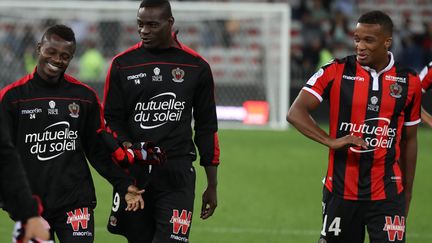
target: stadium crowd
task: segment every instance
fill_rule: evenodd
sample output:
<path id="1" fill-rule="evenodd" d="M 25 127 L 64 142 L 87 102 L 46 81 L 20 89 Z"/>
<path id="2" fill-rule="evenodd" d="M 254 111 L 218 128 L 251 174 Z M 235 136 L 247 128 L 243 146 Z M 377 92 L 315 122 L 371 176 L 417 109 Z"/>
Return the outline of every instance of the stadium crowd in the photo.
<path id="1" fill-rule="evenodd" d="M 371 1 L 363 0 L 317 0 L 309 1 L 287 0 L 268 0 L 267 2 L 288 2 L 292 8 L 291 51 L 291 84 L 300 87 L 304 79 L 308 77 L 315 72 L 317 68 L 334 57 L 342 57 L 352 52 L 351 39 L 357 13 L 369 10 Z M 114 21 L 104 21 L 92 23 L 75 20 L 68 23 L 77 34 L 78 50 L 69 72 L 85 81 L 94 82 L 102 82 L 105 77 L 107 66 L 114 54 L 136 42 L 135 35 L 135 28 L 131 22 L 126 26 L 122 23 Z M 432 58 L 432 2 L 419 0 L 413 1 L 400 1 L 398 10 L 392 9 L 388 10 L 395 20 L 396 28 L 392 49 L 395 57 L 419 72 Z M 0 48 L 2 55 L 0 62 L 0 81 L 2 86 L 15 80 L 34 66 L 35 60 L 34 46 L 40 37 L 37 33 L 41 33 L 43 29 L 56 21 L 52 19 L 47 19 L 37 25 L 30 23 L 6 23 L 0 24 Z M 194 35 L 193 31 L 189 32 L 183 36 L 183 41 L 195 49 L 206 48 L 235 46 L 238 39 L 234 37 L 240 34 L 239 28 L 244 24 L 237 21 L 217 20 L 208 22 L 208 31 Z M 122 37 L 118 32 L 125 28 L 131 33 L 130 37 Z M 422 13 L 415 11 L 411 4 L 423 4 Z M 259 38 L 259 32 L 250 31 L 248 38 Z M 385 7 L 389 1 L 380 1 Z M 255 0 L 251 2 L 266 2 L 265 0 Z M 257 47 L 258 42 L 250 47 Z M 204 52 L 204 56 L 211 61 L 211 57 L 206 57 Z"/>

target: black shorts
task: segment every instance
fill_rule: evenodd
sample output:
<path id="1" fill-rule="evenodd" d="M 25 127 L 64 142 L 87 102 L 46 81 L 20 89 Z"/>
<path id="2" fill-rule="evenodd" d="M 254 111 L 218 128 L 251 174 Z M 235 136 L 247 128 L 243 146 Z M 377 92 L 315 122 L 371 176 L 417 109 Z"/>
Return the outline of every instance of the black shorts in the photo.
<path id="1" fill-rule="evenodd" d="M 58 238 L 61 243 L 90 243 L 94 241 L 94 215 L 92 207 L 81 207 L 71 210 L 61 211 L 51 214 L 50 218 L 45 218 L 51 227 L 50 231 L 51 235 L 51 239 L 54 239 L 54 234 L 56 234 Z"/>
<path id="2" fill-rule="evenodd" d="M 123 235 L 128 239 L 129 243 L 148 243 L 189 242 L 189 234 L 191 226 L 194 202 L 195 180 L 196 179 L 195 170 L 191 162 L 177 161 L 171 161 L 171 165 L 160 167 L 153 166 L 151 174 L 144 193 L 145 209 L 134 212 L 125 212 L 126 204 L 124 197 L 114 190 L 113 197 L 113 204 L 110 217 L 108 223 L 108 229 L 111 233 Z"/>
<path id="3" fill-rule="evenodd" d="M 320 237 L 319 243 L 363 243 L 365 238 L 365 231 L 367 228 L 369 236 L 370 243 L 383 243 L 392 242 L 401 243 L 405 242 L 405 226 L 406 222 L 405 211 L 405 201 L 404 192 L 393 198 L 384 200 L 372 201 L 361 201 L 345 200 L 335 196 L 324 187 L 323 194 L 323 226 Z"/>

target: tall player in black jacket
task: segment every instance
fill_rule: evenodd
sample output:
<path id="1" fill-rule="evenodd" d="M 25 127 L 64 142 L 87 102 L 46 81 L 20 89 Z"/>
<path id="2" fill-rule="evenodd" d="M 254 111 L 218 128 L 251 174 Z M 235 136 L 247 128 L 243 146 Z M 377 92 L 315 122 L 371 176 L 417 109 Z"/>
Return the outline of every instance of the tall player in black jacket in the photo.
<path id="1" fill-rule="evenodd" d="M 167 157 L 166 163 L 157 166 L 134 164 L 130 166 L 130 172 L 137 179 L 139 187 L 146 185 L 145 199 L 146 205 L 144 210 L 123 215 L 117 212 L 112 212 L 109 228 L 111 232 L 125 235 L 130 242 L 188 242 L 193 209 L 195 182 L 195 170 L 191 163 L 196 159 L 196 144 L 200 157 L 200 163 L 206 170 L 208 185 L 202 197 L 203 203 L 200 217 L 206 219 L 212 215 L 217 205 L 216 189 L 217 185 L 217 166 L 219 162 L 219 151 L 213 77 L 208 63 L 195 52 L 178 41 L 172 31 L 174 20 L 169 2 L 165 0 L 143 0 L 140 5 L 137 16 L 138 32 L 141 38 L 140 42 L 114 58 L 108 73 L 105 88 L 105 118 L 109 127 L 117 134 L 120 141 L 126 148 L 143 141 L 151 141 L 165 150 Z M 191 124 L 194 120 L 194 138 Z M 118 201 L 114 200 L 113 209 Z"/>
<path id="2" fill-rule="evenodd" d="M 73 56 L 76 44 L 73 31 L 69 27 L 62 25 L 56 25 L 51 27 L 46 31 L 37 47 L 38 59 L 37 66 L 34 72 L 13 83 L 2 90 L 0 96 L 2 106 L 5 110 L 7 120 L 11 129 L 12 139 L 21 155 L 33 194 L 38 195 L 41 199 L 45 210 L 42 216 L 47 220 L 51 227 L 51 233 L 56 233 L 61 242 L 93 242 L 94 236 L 94 220 L 93 209 L 96 205 L 95 191 L 87 159 L 97 171 L 111 183 L 125 193 L 129 190 L 128 196 L 132 196 L 128 202 L 128 209 L 135 209 L 139 206 L 143 207 L 143 203 L 140 193 L 133 184 L 133 179 L 124 173 L 118 166 L 114 164 L 98 138 L 98 133 L 104 129 L 100 104 L 94 91 L 90 88 L 64 73 Z"/>

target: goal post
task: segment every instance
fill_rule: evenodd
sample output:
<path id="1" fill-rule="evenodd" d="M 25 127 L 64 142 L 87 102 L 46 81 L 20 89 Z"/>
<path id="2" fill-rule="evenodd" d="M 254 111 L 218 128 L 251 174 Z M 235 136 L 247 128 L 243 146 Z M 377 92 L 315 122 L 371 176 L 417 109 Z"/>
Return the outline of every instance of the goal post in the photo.
<path id="1" fill-rule="evenodd" d="M 183 2 L 172 1 L 172 9 L 179 40 L 197 51 L 209 62 L 214 75 L 218 118 L 222 128 L 256 128 L 285 129 L 288 124 L 284 119 L 289 106 L 289 86 L 290 82 L 289 71 L 291 10 L 289 4 L 279 3 L 194 2 Z M 30 48 L 35 46 L 37 40 L 48 23 L 61 23 L 70 25 L 77 34 L 77 53 L 67 72 L 94 87 L 101 96 L 107 66 L 112 56 L 139 41 L 136 31 L 136 13 L 139 2 L 121 1 L 15 1 L 2 0 L 0 4 L 0 41 L 8 59 L 0 59 L 0 80 L 2 86 L 25 74 L 26 64 L 22 61 Z M 91 44 L 97 43 L 104 61 L 99 73 L 89 80 L 82 79 L 83 67 L 80 63 Z M 18 44 L 12 42 L 14 37 Z M 8 73 L 7 77 L 1 73 Z"/>

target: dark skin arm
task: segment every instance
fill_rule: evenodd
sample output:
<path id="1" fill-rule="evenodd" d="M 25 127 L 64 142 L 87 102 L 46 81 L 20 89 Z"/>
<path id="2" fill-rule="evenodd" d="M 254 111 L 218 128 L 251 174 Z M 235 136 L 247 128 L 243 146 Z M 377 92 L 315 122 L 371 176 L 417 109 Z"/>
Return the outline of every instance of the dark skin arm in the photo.
<path id="1" fill-rule="evenodd" d="M 408 217 L 409 208 L 412 196 L 413 185 L 415 173 L 416 166 L 417 152 L 417 125 L 413 126 L 406 126 L 404 127 L 400 144 L 400 152 L 401 150 L 400 159 L 400 165 L 402 173 L 403 179 L 403 184 L 405 192 L 406 204 L 406 217 Z"/>
<path id="2" fill-rule="evenodd" d="M 421 111 L 421 116 L 422 122 L 427 124 L 428 126 L 432 127 L 432 117 L 422 106 Z"/>
<path id="3" fill-rule="evenodd" d="M 201 213 L 200 217 L 203 219 L 206 219 L 213 215 L 214 212 L 217 206 L 217 166 L 204 166 L 205 169 L 207 177 L 207 188 L 204 192 L 202 196 L 202 204 Z"/>
<path id="4" fill-rule="evenodd" d="M 302 90 L 290 108 L 287 115 L 287 121 L 293 125 L 300 132 L 307 137 L 332 149 L 338 149 L 353 145 L 356 146 L 360 146 L 366 149 L 368 144 L 361 138 L 356 136 L 351 135 L 347 135 L 343 137 L 337 138 L 331 138 L 325 131 L 320 128 L 312 117 L 311 112 L 317 108 L 320 103 L 318 99 L 307 91 Z"/>

